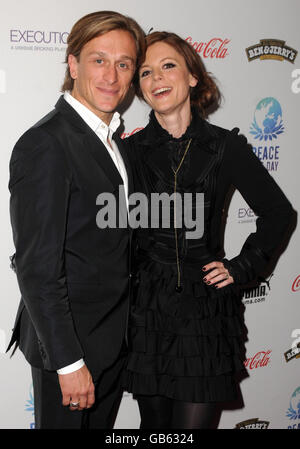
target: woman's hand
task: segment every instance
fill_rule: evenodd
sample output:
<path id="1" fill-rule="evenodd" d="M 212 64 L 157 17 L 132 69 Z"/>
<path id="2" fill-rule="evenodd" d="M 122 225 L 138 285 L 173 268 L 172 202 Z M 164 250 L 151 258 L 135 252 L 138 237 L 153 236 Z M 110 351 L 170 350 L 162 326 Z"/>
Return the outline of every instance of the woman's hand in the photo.
<path id="1" fill-rule="evenodd" d="M 234 283 L 234 279 L 233 278 L 229 273 L 229 271 L 225 268 L 223 263 L 221 262 L 215 261 L 208 264 L 203 267 L 203 271 L 208 272 L 203 279 L 206 284 L 214 286 L 217 288 L 221 288 L 226 286 L 232 283 Z"/>

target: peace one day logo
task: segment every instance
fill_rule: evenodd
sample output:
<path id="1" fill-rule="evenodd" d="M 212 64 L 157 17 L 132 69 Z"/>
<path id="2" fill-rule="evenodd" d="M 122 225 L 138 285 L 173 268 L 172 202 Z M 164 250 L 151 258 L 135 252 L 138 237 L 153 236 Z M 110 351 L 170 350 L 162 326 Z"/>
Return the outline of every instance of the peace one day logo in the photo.
<path id="1" fill-rule="evenodd" d="M 253 145 L 253 151 L 266 168 L 270 171 L 277 171 L 279 162 L 279 154 L 280 146 L 275 143 L 269 146 L 269 142 L 278 140 L 277 139 L 285 130 L 283 122 L 281 105 L 274 97 L 266 97 L 259 102 L 256 107 L 253 121 L 250 127 L 250 132 L 258 143 L 257 147 Z"/>
<path id="2" fill-rule="evenodd" d="M 300 417 L 300 387 L 298 387 L 293 393 L 291 397 L 289 407 L 286 413 L 286 416 L 292 421 L 299 421 L 294 425 L 290 427 L 292 428 L 299 428 L 300 426 L 300 421 L 299 423 Z"/>
<path id="3" fill-rule="evenodd" d="M 30 387 L 29 394 L 29 398 L 27 401 L 25 405 L 25 411 L 30 412 L 34 418 L 34 399 L 33 388 L 33 384 L 31 384 Z M 33 422 L 30 423 L 30 427 L 31 429 L 35 428 L 35 423 Z"/>

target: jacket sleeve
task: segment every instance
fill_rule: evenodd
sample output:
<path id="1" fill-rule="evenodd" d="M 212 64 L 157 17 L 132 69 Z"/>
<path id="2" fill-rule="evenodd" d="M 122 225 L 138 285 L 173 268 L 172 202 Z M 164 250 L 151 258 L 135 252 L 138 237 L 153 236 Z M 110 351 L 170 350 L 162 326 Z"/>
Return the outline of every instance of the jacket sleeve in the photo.
<path id="1" fill-rule="evenodd" d="M 9 188 L 11 193 L 10 208 L 13 235 L 16 251 L 14 261 L 19 287 L 27 310 L 36 332 L 45 369 L 52 370 L 57 370 L 74 362 L 82 357 L 83 353 L 75 331 L 68 296 L 65 271 L 64 250 L 67 223 L 68 205 L 70 198 L 71 173 L 66 160 L 64 152 L 54 138 L 39 128 L 31 128 L 17 143 L 13 151 L 10 163 L 10 177 Z"/>
<path id="2" fill-rule="evenodd" d="M 253 152 L 245 137 L 237 134 L 239 130 L 236 128 L 229 133 L 224 157 L 227 169 L 231 174 L 231 182 L 241 194 L 245 200 L 258 217 L 256 221 L 256 232 L 250 234 L 246 240 L 241 250 L 240 254 L 229 261 L 226 259 L 222 260 L 237 284 L 245 284 L 255 279 L 266 267 L 272 255 L 282 240 L 285 234 L 295 212 L 284 194 L 272 177 Z"/>

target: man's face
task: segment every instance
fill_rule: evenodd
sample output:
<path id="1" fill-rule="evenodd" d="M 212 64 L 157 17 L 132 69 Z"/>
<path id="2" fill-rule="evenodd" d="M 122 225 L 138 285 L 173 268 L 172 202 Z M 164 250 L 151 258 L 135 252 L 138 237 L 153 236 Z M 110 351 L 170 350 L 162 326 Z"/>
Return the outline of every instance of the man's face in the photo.
<path id="1" fill-rule="evenodd" d="M 133 37 L 128 31 L 118 29 L 106 33 L 89 41 L 82 49 L 78 61 L 74 55 L 70 55 L 68 61 L 71 75 L 74 80 L 74 86 L 72 92 L 72 96 L 82 103 L 106 123 L 109 124 L 113 114 L 117 107 L 124 99 L 128 91 L 135 71 L 136 55 L 136 45 Z"/>

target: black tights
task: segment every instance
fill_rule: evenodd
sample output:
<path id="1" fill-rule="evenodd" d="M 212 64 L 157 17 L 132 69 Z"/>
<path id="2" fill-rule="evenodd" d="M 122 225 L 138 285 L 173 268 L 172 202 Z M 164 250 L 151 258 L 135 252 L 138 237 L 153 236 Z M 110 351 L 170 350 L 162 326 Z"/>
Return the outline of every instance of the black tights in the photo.
<path id="1" fill-rule="evenodd" d="M 137 395 L 136 398 L 138 402 L 141 418 L 140 429 L 156 429 L 160 428 L 171 429 L 206 429 L 210 428 L 216 411 L 216 403 L 195 403 L 179 401 L 160 396 L 151 396 Z"/>

